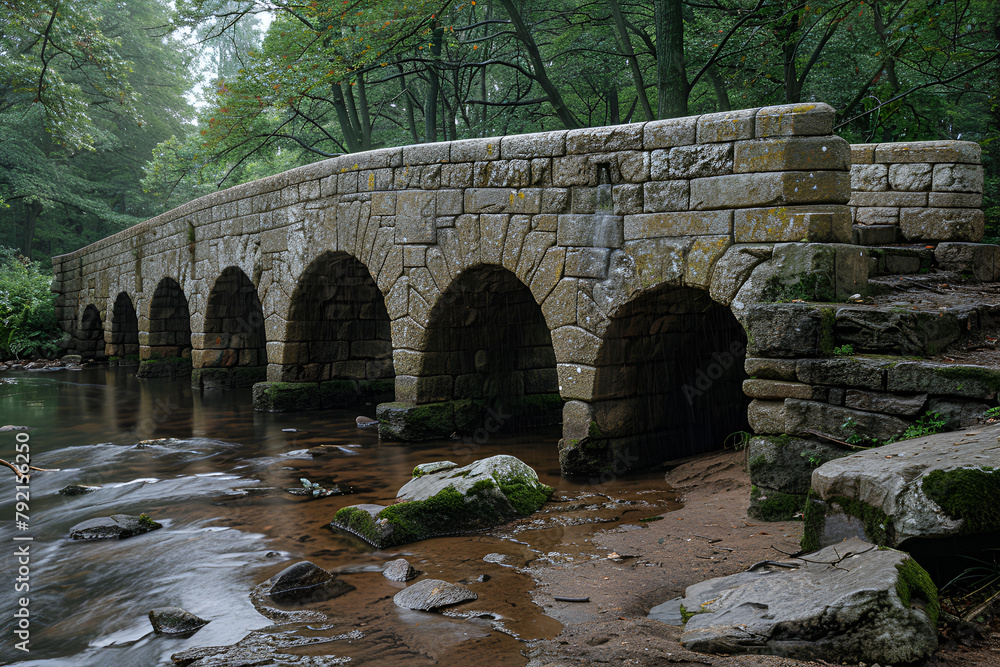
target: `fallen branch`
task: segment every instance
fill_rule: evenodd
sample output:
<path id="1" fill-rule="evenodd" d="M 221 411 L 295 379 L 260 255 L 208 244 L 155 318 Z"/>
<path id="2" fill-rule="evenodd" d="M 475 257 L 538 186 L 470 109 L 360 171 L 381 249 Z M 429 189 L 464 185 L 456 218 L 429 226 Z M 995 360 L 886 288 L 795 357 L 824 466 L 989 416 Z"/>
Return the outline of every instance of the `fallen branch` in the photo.
<path id="1" fill-rule="evenodd" d="M 20 477 L 28 477 L 28 475 L 22 473 L 21 469 L 6 460 L 0 459 L 0 463 L 8 467 L 13 471 Z M 44 469 L 29 465 L 28 468 L 30 470 L 44 472 L 52 472 L 59 471 L 59 469 Z"/>
<path id="2" fill-rule="evenodd" d="M 846 447 L 857 450 L 864 450 L 871 448 L 867 446 L 854 445 L 843 441 L 818 431 L 811 429 L 805 429 L 805 432 L 810 434 Z"/>

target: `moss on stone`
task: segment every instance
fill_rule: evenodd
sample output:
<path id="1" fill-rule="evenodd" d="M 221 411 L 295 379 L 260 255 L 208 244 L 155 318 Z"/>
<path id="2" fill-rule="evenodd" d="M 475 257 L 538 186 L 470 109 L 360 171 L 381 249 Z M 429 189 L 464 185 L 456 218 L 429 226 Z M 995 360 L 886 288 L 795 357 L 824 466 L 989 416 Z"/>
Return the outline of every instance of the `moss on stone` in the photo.
<path id="1" fill-rule="evenodd" d="M 820 321 L 818 347 L 820 354 L 830 356 L 834 355 L 835 345 L 835 332 L 836 312 L 834 308 L 820 308 Z"/>
<path id="2" fill-rule="evenodd" d="M 381 547 L 406 543 L 437 536 L 476 531 L 502 524 L 519 516 L 525 516 L 535 511 L 548 500 L 554 490 L 550 487 L 534 488 L 522 482 L 500 482 L 490 479 L 484 479 L 475 483 L 464 496 L 451 485 L 426 500 L 403 502 L 383 508 L 375 518 L 367 511 L 353 507 L 343 508 L 335 514 L 334 523 L 353 532 L 372 544 Z M 383 524 L 392 527 L 391 534 L 384 538 Z M 418 471 L 414 469 L 414 476 L 419 476 Z M 503 494 L 495 493 L 496 488 Z"/>
<path id="3" fill-rule="evenodd" d="M 237 366 L 232 368 L 232 386 L 237 387 L 250 387 L 259 382 L 266 381 L 267 369 L 265 365 L 260 366 Z"/>
<path id="4" fill-rule="evenodd" d="M 763 521 L 784 521 L 794 519 L 796 515 L 802 512 L 807 496 L 796 494 L 789 494 L 771 490 L 762 491 L 755 484 L 751 489 L 751 501 L 748 510 L 748 514 Z"/>
<path id="5" fill-rule="evenodd" d="M 844 514 L 860 520 L 865 532 L 865 538 L 872 543 L 883 546 L 895 543 L 895 530 L 893 520 L 880 509 L 857 499 L 841 496 L 837 496 L 818 503 L 808 498 L 804 514 L 805 528 L 801 544 L 804 551 L 816 551 L 820 546 L 820 542 L 825 526 L 825 522 L 829 507 L 836 504 Z"/>
<path id="6" fill-rule="evenodd" d="M 813 497 L 811 489 L 806 497 L 803 514 L 804 531 L 800 545 L 803 551 L 810 553 L 821 549 L 821 537 L 825 529 L 826 509 L 825 503 Z"/>
<path id="7" fill-rule="evenodd" d="M 352 380 L 338 379 L 325 381 L 319 383 L 319 390 L 321 403 L 324 408 L 334 408 L 347 407 L 359 403 L 359 393 L 356 381 Z"/>
<path id="8" fill-rule="evenodd" d="M 685 624 L 693 617 L 697 615 L 703 613 L 707 613 L 703 610 L 695 611 L 690 611 L 681 603 L 679 610 L 683 624 Z"/>
<path id="9" fill-rule="evenodd" d="M 321 407 L 321 400 L 318 383 L 271 382 L 254 384 L 254 408 L 258 410 L 277 412 L 282 411 L 317 409 Z"/>
<path id="10" fill-rule="evenodd" d="M 924 608 L 932 623 L 936 628 L 940 613 L 940 606 L 938 590 L 928 573 L 912 558 L 908 557 L 895 566 L 899 573 L 896 585 L 896 592 L 902 603 L 907 608 L 911 607 L 915 600 L 923 600 Z"/>
<path id="11" fill-rule="evenodd" d="M 357 381 L 357 390 L 362 400 L 368 400 L 385 397 L 393 397 L 395 390 L 395 380 L 392 378 L 382 378 L 384 379 L 362 380 Z"/>
<path id="12" fill-rule="evenodd" d="M 982 367 L 943 367 L 936 370 L 940 376 L 951 379 L 964 379 L 977 381 L 983 384 L 994 392 L 1000 391 L 1000 371 L 997 371 Z"/>
<path id="13" fill-rule="evenodd" d="M 602 438 L 592 438 L 588 436 L 584 439 L 567 441 L 559 451 L 560 467 L 564 474 L 579 476 L 599 475 L 614 470 L 614 454 L 608 441 Z"/>
<path id="14" fill-rule="evenodd" d="M 148 530 L 153 530 L 157 529 L 162 528 L 161 524 L 155 521 L 145 513 L 141 513 L 138 518 L 139 523 Z"/>
<path id="15" fill-rule="evenodd" d="M 948 471 L 934 470 L 923 478 L 921 487 L 924 494 L 938 505 L 950 518 L 964 521 L 960 534 L 973 534 L 990 532 L 1000 530 L 1000 514 L 997 510 L 1000 505 L 1000 471 L 990 467 L 962 468 Z"/>
<path id="16" fill-rule="evenodd" d="M 507 498 L 516 513 L 522 516 L 530 514 L 547 502 L 555 489 L 546 485 L 533 485 L 522 482 L 502 482 L 498 480 L 498 485 L 501 491 Z"/>

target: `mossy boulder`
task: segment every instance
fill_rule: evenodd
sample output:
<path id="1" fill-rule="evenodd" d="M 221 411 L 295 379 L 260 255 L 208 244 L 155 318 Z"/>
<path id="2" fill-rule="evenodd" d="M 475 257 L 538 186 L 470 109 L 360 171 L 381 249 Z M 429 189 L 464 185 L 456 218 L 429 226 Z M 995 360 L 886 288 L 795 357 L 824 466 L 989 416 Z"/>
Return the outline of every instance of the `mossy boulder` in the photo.
<path id="1" fill-rule="evenodd" d="M 835 664 L 859 662 L 889 664 L 909 663 L 926 657 L 937 648 L 938 590 L 918 563 L 903 552 L 878 547 L 856 538 L 789 562 L 793 567 L 757 567 L 752 570 L 695 584 L 687 588 L 680 607 L 685 626 L 680 642 L 684 648 L 702 653 L 769 654 L 804 660 L 821 659 Z"/>
<path id="2" fill-rule="evenodd" d="M 426 464 L 416 467 L 420 470 L 437 470 L 416 475 L 398 491 L 398 503 L 389 506 L 363 505 L 346 507 L 336 513 L 330 526 L 352 533 L 379 549 L 437 536 L 472 532 L 496 526 L 536 511 L 550 498 L 553 489 L 540 482 L 535 471 L 514 456 L 500 455 L 477 461 L 461 468 Z"/>
<path id="3" fill-rule="evenodd" d="M 859 536 L 881 545 L 895 547 L 913 539 L 993 534 L 1000 531 L 1000 514 L 995 510 L 1000 503 L 1000 450 L 997 446 L 1000 426 L 974 427 L 966 432 L 936 434 L 860 452 L 826 463 L 815 470 L 812 477 L 811 499 L 807 507 L 803 547 L 808 549 L 835 543 L 846 537 Z"/>

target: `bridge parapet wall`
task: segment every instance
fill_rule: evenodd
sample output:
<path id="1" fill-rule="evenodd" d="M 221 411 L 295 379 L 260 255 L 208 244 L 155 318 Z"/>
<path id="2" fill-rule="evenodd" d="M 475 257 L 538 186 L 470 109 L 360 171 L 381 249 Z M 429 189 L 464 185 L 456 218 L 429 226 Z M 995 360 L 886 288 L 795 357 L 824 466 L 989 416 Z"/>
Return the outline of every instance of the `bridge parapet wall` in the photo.
<path id="1" fill-rule="evenodd" d="M 983 236 L 984 217 L 981 208 L 984 181 L 980 146 L 973 142 L 948 140 L 944 141 L 861 144 L 851 145 L 851 210 L 854 227 L 853 242 L 860 245 L 884 245 L 902 242 L 979 242 Z"/>

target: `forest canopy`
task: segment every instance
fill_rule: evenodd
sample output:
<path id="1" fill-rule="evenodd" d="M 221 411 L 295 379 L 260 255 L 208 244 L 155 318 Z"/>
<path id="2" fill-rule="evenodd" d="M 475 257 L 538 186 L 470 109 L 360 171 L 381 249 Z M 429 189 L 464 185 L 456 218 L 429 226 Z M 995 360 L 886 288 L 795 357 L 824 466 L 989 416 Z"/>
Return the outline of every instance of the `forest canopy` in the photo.
<path id="1" fill-rule="evenodd" d="M 632 122 L 773 104 L 823 100 L 838 109 L 836 132 L 851 142 L 958 139 L 981 142 L 986 163 L 988 218 L 996 224 L 1000 17 L 993 0 L 786 1 L 782 0 L 339 0 L 180 0 L 170 5 L 153 0 L 125 3 L 91 0 L 74 3 L 0 0 L 0 241 L 38 259 L 71 250 L 203 194 L 339 154 L 414 143 Z"/>

